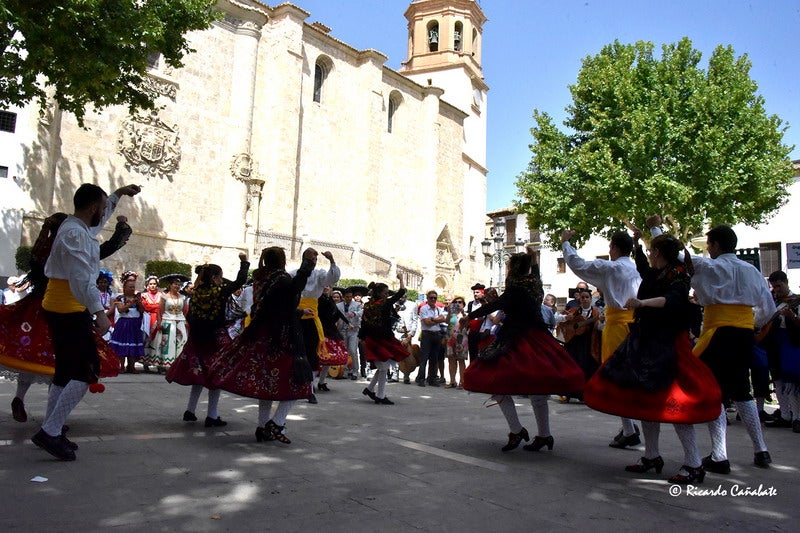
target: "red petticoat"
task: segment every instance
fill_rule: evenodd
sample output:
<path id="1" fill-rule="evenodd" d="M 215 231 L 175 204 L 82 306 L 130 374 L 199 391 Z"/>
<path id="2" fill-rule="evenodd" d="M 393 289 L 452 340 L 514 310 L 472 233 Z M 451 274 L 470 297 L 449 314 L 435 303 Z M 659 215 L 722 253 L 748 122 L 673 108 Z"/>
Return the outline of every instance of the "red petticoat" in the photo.
<path id="1" fill-rule="evenodd" d="M 531 328 L 518 338 L 509 351 L 493 361 L 473 360 L 465 371 L 463 385 L 466 390 L 491 394 L 518 395 L 579 393 L 583 390 L 585 382 L 583 371 L 549 332 Z"/>
<path id="2" fill-rule="evenodd" d="M 363 341 L 367 361 L 379 361 L 383 362 L 392 359 L 399 362 L 405 360 L 409 355 L 408 350 L 404 347 L 400 341 L 393 337 L 386 339 L 376 339 L 369 337 Z"/>
<path id="3" fill-rule="evenodd" d="M 291 349 L 290 332 L 285 330 L 280 334 L 271 338 L 256 328 L 248 327 L 242 334 L 224 347 L 209 367 L 207 373 L 209 388 L 219 388 L 238 395 L 265 400 L 293 400 L 307 398 L 312 392 L 310 383 L 295 383 L 292 379 L 293 359 Z"/>
<path id="4" fill-rule="evenodd" d="M 208 381 L 206 372 L 216 361 L 221 350 L 230 343 L 231 339 L 226 328 L 222 327 L 213 332 L 210 338 L 203 336 L 200 340 L 190 332 L 187 342 L 181 354 L 169 368 L 165 377 L 168 382 L 173 382 L 183 385 L 201 385 L 208 388 L 213 388 Z"/>
<path id="5" fill-rule="evenodd" d="M 675 347 L 677 361 L 676 378 L 668 389 L 660 391 L 648 391 L 632 388 L 623 388 L 602 377 L 600 371 L 596 372 L 587 384 L 584 394 L 584 402 L 593 409 L 610 414 L 632 419 L 656 422 L 690 424 L 709 422 L 719 417 L 721 410 L 721 394 L 719 386 L 710 369 L 697 357 L 692 354 L 691 345 L 687 337 L 682 335 L 676 340 Z"/>
<path id="6" fill-rule="evenodd" d="M 334 366 L 347 364 L 348 358 L 348 350 L 343 340 L 336 340 L 326 337 L 325 342 L 327 353 L 319 355 L 319 361 L 321 366 Z"/>
<path id="7" fill-rule="evenodd" d="M 55 367 L 55 358 L 49 328 L 41 306 L 42 298 L 34 295 L 30 295 L 13 304 L 0 307 L 0 364 L 15 370 L 53 376 Z M 119 360 L 110 345 L 95 331 L 94 336 L 100 360 L 100 377 L 104 378 L 117 376 L 119 372 Z"/>

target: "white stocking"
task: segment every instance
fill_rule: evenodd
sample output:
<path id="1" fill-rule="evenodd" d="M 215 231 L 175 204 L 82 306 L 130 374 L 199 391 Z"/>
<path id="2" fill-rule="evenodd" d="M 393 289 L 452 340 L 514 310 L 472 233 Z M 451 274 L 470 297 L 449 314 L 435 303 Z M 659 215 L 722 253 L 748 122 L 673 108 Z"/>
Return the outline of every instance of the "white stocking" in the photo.
<path id="1" fill-rule="evenodd" d="M 720 415 L 717 419 L 708 423 L 708 425 L 712 447 L 712 460 L 717 462 L 727 460 L 726 440 L 727 422 L 727 416 L 725 408 L 723 404 Z"/>
<path id="2" fill-rule="evenodd" d="M 518 433 L 522 430 L 522 426 L 519 420 L 517 411 L 512 396 L 496 395 L 491 398 L 497 402 L 508 424 L 511 433 Z"/>
<path id="3" fill-rule="evenodd" d="M 755 402 L 752 400 L 749 401 L 735 402 L 737 410 L 741 418 L 744 423 L 749 436 L 753 444 L 754 452 L 766 451 L 767 447 L 765 443 L 761 429 L 761 424 Z"/>
<path id="4" fill-rule="evenodd" d="M 645 448 L 644 457 L 647 459 L 654 459 L 660 456 L 659 446 L 660 428 L 660 423 L 656 422 L 642 421 L 642 431 L 644 438 Z"/>
<path id="5" fill-rule="evenodd" d="M 192 385 L 190 391 L 189 402 L 188 400 L 187 411 L 195 413 L 200 396 L 203 389 L 203 385 Z"/>
<path id="6" fill-rule="evenodd" d="M 285 426 L 286 420 L 290 411 L 291 407 L 297 402 L 294 400 L 289 400 L 287 401 L 280 401 L 276 410 L 273 420 L 278 426 Z"/>
<path id="7" fill-rule="evenodd" d="M 547 437 L 551 435 L 549 423 L 549 414 L 548 395 L 531 395 L 530 400 L 537 425 L 537 436 L 542 437 Z"/>
<path id="8" fill-rule="evenodd" d="M 696 442 L 696 433 L 693 425 L 687 424 L 673 424 L 675 430 L 684 450 L 684 465 L 694 468 L 697 468 L 701 466 L 701 457 Z"/>
<path id="9" fill-rule="evenodd" d="M 376 362 L 377 369 L 373 380 L 378 376 L 376 395 L 379 399 L 385 398 L 385 388 L 387 381 L 387 372 L 388 362 Z"/>
<path id="10" fill-rule="evenodd" d="M 270 419 L 270 415 L 272 407 L 273 401 L 271 400 L 259 400 L 259 404 L 258 426 L 264 427 Z"/>
<path id="11" fill-rule="evenodd" d="M 47 421 L 52 413 L 57 403 L 60 396 L 64 389 L 64 387 L 58 386 L 54 384 L 51 384 L 48 391 L 48 398 L 45 416 L 44 420 Z M 60 435 L 60 428 L 59 433 Z"/>
<path id="12" fill-rule="evenodd" d="M 621 418 L 623 432 L 623 436 L 627 437 L 635 434 L 636 430 L 633 419 L 625 418 Z"/>
<path id="13" fill-rule="evenodd" d="M 208 408 L 207 415 L 208 417 L 216 420 L 218 418 L 218 414 L 217 409 L 221 393 L 221 389 L 208 390 Z"/>
<path id="14" fill-rule="evenodd" d="M 49 436 L 59 436 L 62 432 L 62 428 L 71 412 L 78 404 L 88 390 L 89 384 L 81 381 L 71 380 L 63 389 L 51 414 L 42 426 L 42 428 Z"/>

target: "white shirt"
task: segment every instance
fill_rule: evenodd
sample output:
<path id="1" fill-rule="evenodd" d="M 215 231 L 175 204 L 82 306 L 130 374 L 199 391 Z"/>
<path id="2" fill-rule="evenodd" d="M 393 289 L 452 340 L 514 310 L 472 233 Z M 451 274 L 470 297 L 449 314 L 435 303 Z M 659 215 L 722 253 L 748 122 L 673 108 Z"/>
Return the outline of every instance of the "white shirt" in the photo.
<path id="1" fill-rule="evenodd" d="M 425 324 L 424 319 L 432 319 L 437 317 L 442 314 L 447 315 L 446 311 L 435 305 L 432 307 L 427 303 L 422 306 L 419 313 L 419 317 L 422 331 L 431 331 L 440 332 L 445 330 L 446 326 L 446 322 L 438 323 L 429 326 Z"/>
<path id="2" fill-rule="evenodd" d="M 581 258 L 569 242 L 564 242 L 562 246 L 563 255 L 567 264 L 573 273 L 588 283 L 594 285 L 603 292 L 606 305 L 620 309 L 623 309 L 628 299 L 636 297 L 641 280 L 634 261 L 629 257 L 620 257 L 613 261 L 604 259 L 598 259 L 588 262 Z"/>
<path id="3" fill-rule="evenodd" d="M 311 272 L 304 289 L 301 293 L 301 298 L 312 298 L 317 299 L 322 295 L 323 291 L 326 286 L 333 286 L 340 280 L 340 269 L 335 263 L 330 265 L 329 270 L 321 269 L 316 269 Z M 297 268 L 288 273 L 294 277 L 297 273 Z"/>
<path id="4" fill-rule="evenodd" d="M 48 278 L 68 280 L 71 292 L 75 299 L 93 314 L 104 309 L 100 301 L 100 293 L 96 285 L 99 268 L 99 254 L 100 246 L 96 238 L 102 228 L 111 216 L 119 200 L 115 193 L 108 196 L 106 209 L 99 224 L 90 228 L 81 220 L 71 215 L 62 223 L 57 233 L 48 259 L 45 265 L 44 273 Z"/>
<path id="5" fill-rule="evenodd" d="M 416 332 L 418 326 L 419 318 L 417 311 L 417 305 L 415 302 L 407 300 L 397 308 L 397 312 L 400 318 L 400 319 L 395 326 L 395 337 L 401 340 L 405 337 L 413 338 Z"/>
<path id="6" fill-rule="evenodd" d="M 691 257 L 695 272 L 692 277 L 691 284 L 700 305 L 704 306 L 712 304 L 746 305 L 754 308 L 754 324 L 756 328 L 763 326 L 775 312 L 776 307 L 767 282 L 761 272 L 752 265 L 740 259 L 733 253 L 720 254 L 716 259 L 692 255 Z M 662 233 L 660 228 L 651 228 L 651 235 L 656 236 Z"/>
<path id="7" fill-rule="evenodd" d="M 240 295 L 237 299 L 237 301 L 241 308 L 248 314 L 250 314 L 252 307 L 253 303 L 253 285 L 244 286 Z"/>

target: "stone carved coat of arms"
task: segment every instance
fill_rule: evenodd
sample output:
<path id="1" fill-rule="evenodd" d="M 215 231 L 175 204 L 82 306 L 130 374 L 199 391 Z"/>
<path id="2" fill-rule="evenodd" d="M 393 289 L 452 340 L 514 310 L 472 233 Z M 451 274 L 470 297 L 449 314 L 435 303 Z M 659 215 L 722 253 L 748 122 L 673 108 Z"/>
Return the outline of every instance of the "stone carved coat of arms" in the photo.
<path id="1" fill-rule="evenodd" d="M 148 176 L 160 177 L 170 179 L 179 166 L 181 155 L 179 143 L 179 131 L 177 125 L 168 126 L 155 114 L 139 115 L 127 119 L 123 122 L 118 139 L 118 152 L 124 156 L 126 169 Z"/>

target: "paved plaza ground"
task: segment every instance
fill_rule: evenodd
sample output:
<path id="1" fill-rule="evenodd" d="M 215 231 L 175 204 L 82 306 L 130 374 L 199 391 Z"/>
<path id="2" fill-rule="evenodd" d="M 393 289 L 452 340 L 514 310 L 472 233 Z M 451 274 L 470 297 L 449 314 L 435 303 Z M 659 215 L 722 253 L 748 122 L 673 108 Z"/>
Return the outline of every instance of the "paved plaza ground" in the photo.
<path id="1" fill-rule="evenodd" d="M 223 393 L 219 413 L 230 425 L 220 429 L 203 429 L 205 392 L 198 410 L 199 423 L 181 421 L 189 389 L 164 382 L 163 376 L 144 374 L 107 379 L 104 394 L 88 394 L 70 418 L 70 438 L 80 445 L 76 462 L 59 462 L 29 442 L 40 423 L 46 400 L 46 386 L 33 385 L 26 401 L 30 419 L 24 424 L 13 421 L 9 408 L 16 384 L 0 380 L 0 493 L 3 503 L 0 531 L 343 531 L 432 531 L 436 532 L 573 531 L 797 531 L 800 514 L 800 435 L 785 429 L 764 430 L 774 463 L 767 471 L 752 466 L 752 447 L 741 422 L 730 425 L 728 451 L 734 469 L 729 476 L 709 474 L 701 487 L 717 495 L 672 495 L 666 479 L 682 464 L 682 450 L 671 426 L 662 426 L 661 452 L 667 464 L 663 474 L 635 475 L 624 472 L 623 465 L 636 462 L 644 449 L 618 450 L 606 446 L 618 429 L 618 420 L 577 403 L 563 404 L 551 399 L 551 424 L 555 442 L 553 451 L 501 453 L 508 429 L 497 406 L 486 407 L 487 396 L 463 391 L 394 383 L 386 389 L 395 406 L 374 405 L 361 394 L 366 381 L 329 381 L 331 392 L 319 394 L 318 406 L 299 401 L 286 426 L 292 445 L 254 441 L 258 402 Z M 536 428 L 528 401 L 516 399 L 523 423 L 533 436 Z M 698 431 L 701 452 L 711 450 L 706 428 Z M 760 489 L 769 495 L 737 495 L 740 491 Z M 48 479 L 43 482 L 30 481 L 37 476 Z"/>

